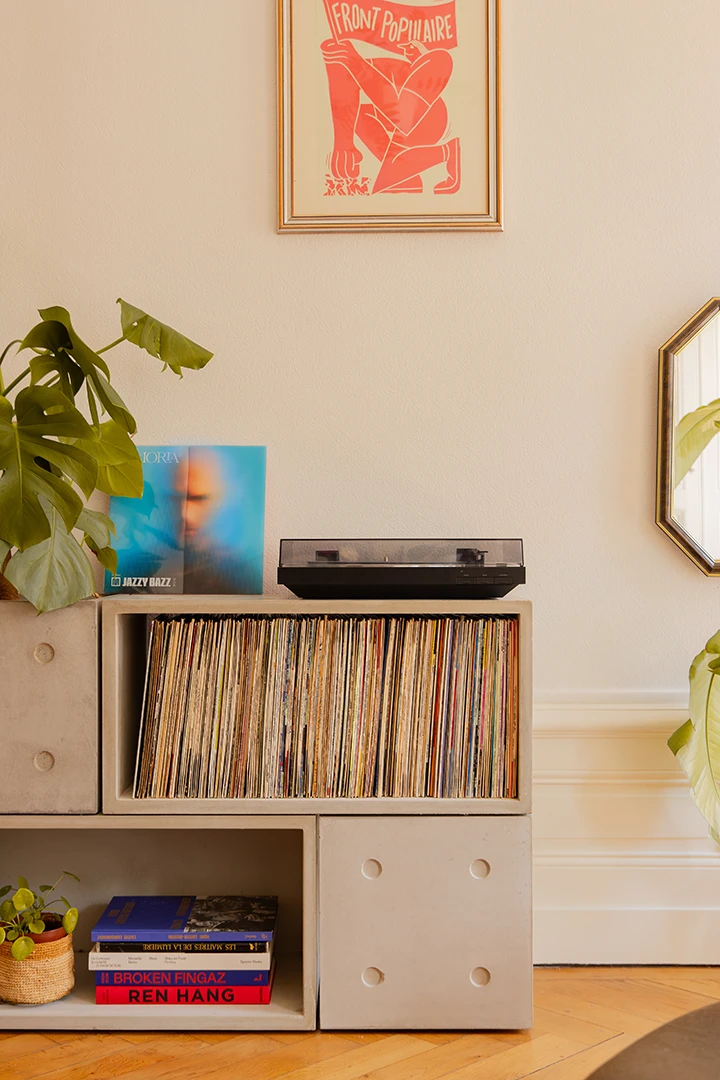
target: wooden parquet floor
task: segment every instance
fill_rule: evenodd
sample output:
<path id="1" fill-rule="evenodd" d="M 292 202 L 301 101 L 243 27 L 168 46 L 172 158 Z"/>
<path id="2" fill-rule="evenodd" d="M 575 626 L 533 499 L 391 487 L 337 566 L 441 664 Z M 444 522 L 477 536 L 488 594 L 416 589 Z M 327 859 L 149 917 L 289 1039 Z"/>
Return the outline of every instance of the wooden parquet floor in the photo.
<path id="1" fill-rule="evenodd" d="M 585 1080 L 594 1069 L 646 1033 L 677 1016 L 720 1000 L 720 968 L 630 968 L 535 969 L 535 1025 L 530 1032 L 491 1033 L 423 1032 L 263 1034 L 165 1033 L 0 1033 L 0 1080 L 115 1080 L 297 1080 L 515 1080 L 532 1075 L 537 1080 Z"/>

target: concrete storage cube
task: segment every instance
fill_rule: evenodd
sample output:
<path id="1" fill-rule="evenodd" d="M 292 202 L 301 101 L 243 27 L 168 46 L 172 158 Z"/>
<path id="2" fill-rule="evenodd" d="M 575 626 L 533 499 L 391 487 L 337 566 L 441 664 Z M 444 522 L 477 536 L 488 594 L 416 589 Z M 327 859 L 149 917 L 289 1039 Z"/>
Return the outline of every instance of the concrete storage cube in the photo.
<path id="1" fill-rule="evenodd" d="M 65 866 L 80 877 L 80 883 L 66 882 L 67 893 L 80 911 L 80 921 L 74 936 L 76 981 L 73 993 L 58 1002 L 28 1009 L 0 1002 L 0 1030 L 86 1030 L 177 1031 L 314 1030 L 317 994 L 316 820 L 312 817 L 177 816 L 128 817 L 96 815 L 85 819 L 75 816 L 0 817 L 0 832 L 7 830 L 0 842 L 24 841 L 23 869 L 32 885 L 48 876 L 52 882 Z M 269 1005 L 96 1005 L 94 973 L 87 969 L 91 929 L 112 896 L 124 894 L 278 895 L 279 909 L 275 950 L 276 972 L 271 1001 Z M 236 1076 L 244 1076 L 241 1063 Z"/>
<path id="2" fill-rule="evenodd" d="M 524 815 L 531 811 L 532 646 L 531 605 L 529 601 L 365 600 L 308 601 L 295 598 L 271 599 L 263 596 L 118 596 L 103 601 L 103 809 L 106 814 L 160 814 L 281 813 L 363 814 Z M 287 615 L 383 616 L 516 616 L 519 622 L 518 798 L 269 798 L 265 799 L 133 798 L 132 791 L 142 710 L 147 656 L 148 619 L 158 615 L 262 615 L 272 617 Z"/>
<path id="3" fill-rule="evenodd" d="M 0 759 L 0 813 L 59 813 L 93 814 L 99 811 L 99 686 L 98 663 L 100 606 L 92 600 L 38 616 L 32 604 L 22 601 L 0 602 L 0 735 L 3 743 Z"/>
<path id="4" fill-rule="evenodd" d="M 319 831 L 321 1027 L 333 1029 L 517 1029 L 532 1026 L 532 1006 L 530 817 L 450 817 L 322 818 Z"/>

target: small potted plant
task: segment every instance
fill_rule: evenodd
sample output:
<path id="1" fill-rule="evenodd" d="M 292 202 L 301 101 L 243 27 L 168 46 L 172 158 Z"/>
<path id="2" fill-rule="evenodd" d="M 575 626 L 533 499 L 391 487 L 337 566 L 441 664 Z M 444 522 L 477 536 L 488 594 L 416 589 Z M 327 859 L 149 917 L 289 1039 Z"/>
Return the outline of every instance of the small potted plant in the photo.
<path id="1" fill-rule="evenodd" d="M 20 875 L 17 890 L 11 884 L 0 888 L 0 898 L 7 897 L 0 904 L 0 999 L 13 1004 L 44 1004 L 66 996 L 74 987 L 74 957 L 72 935 L 78 921 L 78 912 L 65 897 L 52 895 L 65 877 L 80 881 L 75 874 L 65 871 L 54 885 L 41 885 L 36 893 L 31 890 L 26 879 Z M 57 905 L 64 905 L 64 915 L 51 909 Z"/>

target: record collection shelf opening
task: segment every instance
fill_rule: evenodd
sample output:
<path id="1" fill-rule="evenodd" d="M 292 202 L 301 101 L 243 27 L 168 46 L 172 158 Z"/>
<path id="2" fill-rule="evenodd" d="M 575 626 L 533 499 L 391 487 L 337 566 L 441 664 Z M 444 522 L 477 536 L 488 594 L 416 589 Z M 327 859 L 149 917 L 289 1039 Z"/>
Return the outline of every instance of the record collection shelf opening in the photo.
<path id="1" fill-rule="evenodd" d="M 251 598 L 147 597 L 112 600 L 104 606 L 105 668 L 112 676 L 106 703 L 105 811 L 124 812 L 242 806 L 274 813 L 280 803 L 292 812 L 313 808 L 382 807 L 392 803 L 447 812 L 450 806 L 465 807 L 461 812 L 524 812 L 529 796 L 523 732 L 528 726 L 529 623 L 527 602 L 258 601 Z"/>

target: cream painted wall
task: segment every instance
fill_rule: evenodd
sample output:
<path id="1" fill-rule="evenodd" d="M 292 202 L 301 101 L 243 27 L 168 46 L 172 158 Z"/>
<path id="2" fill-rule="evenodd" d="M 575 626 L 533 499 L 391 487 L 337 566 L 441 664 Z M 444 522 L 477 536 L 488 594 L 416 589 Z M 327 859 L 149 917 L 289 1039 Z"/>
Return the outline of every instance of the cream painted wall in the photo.
<path id="1" fill-rule="evenodd" d="M 8 341 L 32 324 L 34 307 L 63 302 L 93 343 L 115 338 L 118 294 L 177 325 L 218 354 L 206 371 L 179 382 L 130 347 L 115 359 L 119 386 L 136 411 L 142 442 L 256 442 L 269 446 L 266 581 L 271 592 L 280 536 L 522 535 L 527 543 L 528 595 L 536 602 L 536 686 L 542 694 L 682 692 L 692 653 L 720 624 L 720 582 L 705 579 L 653 524 L 657 347 L 720 287 L 720 66 L 717 61 L 720 9 L 714 0 L 504 0 L 504 66 L 506 231 L 498 235 L 278 236 L 275 232 L 275 6 L 272 0 L 0 0 L 3 32 L 0 131 L 0 332 Z"/>

